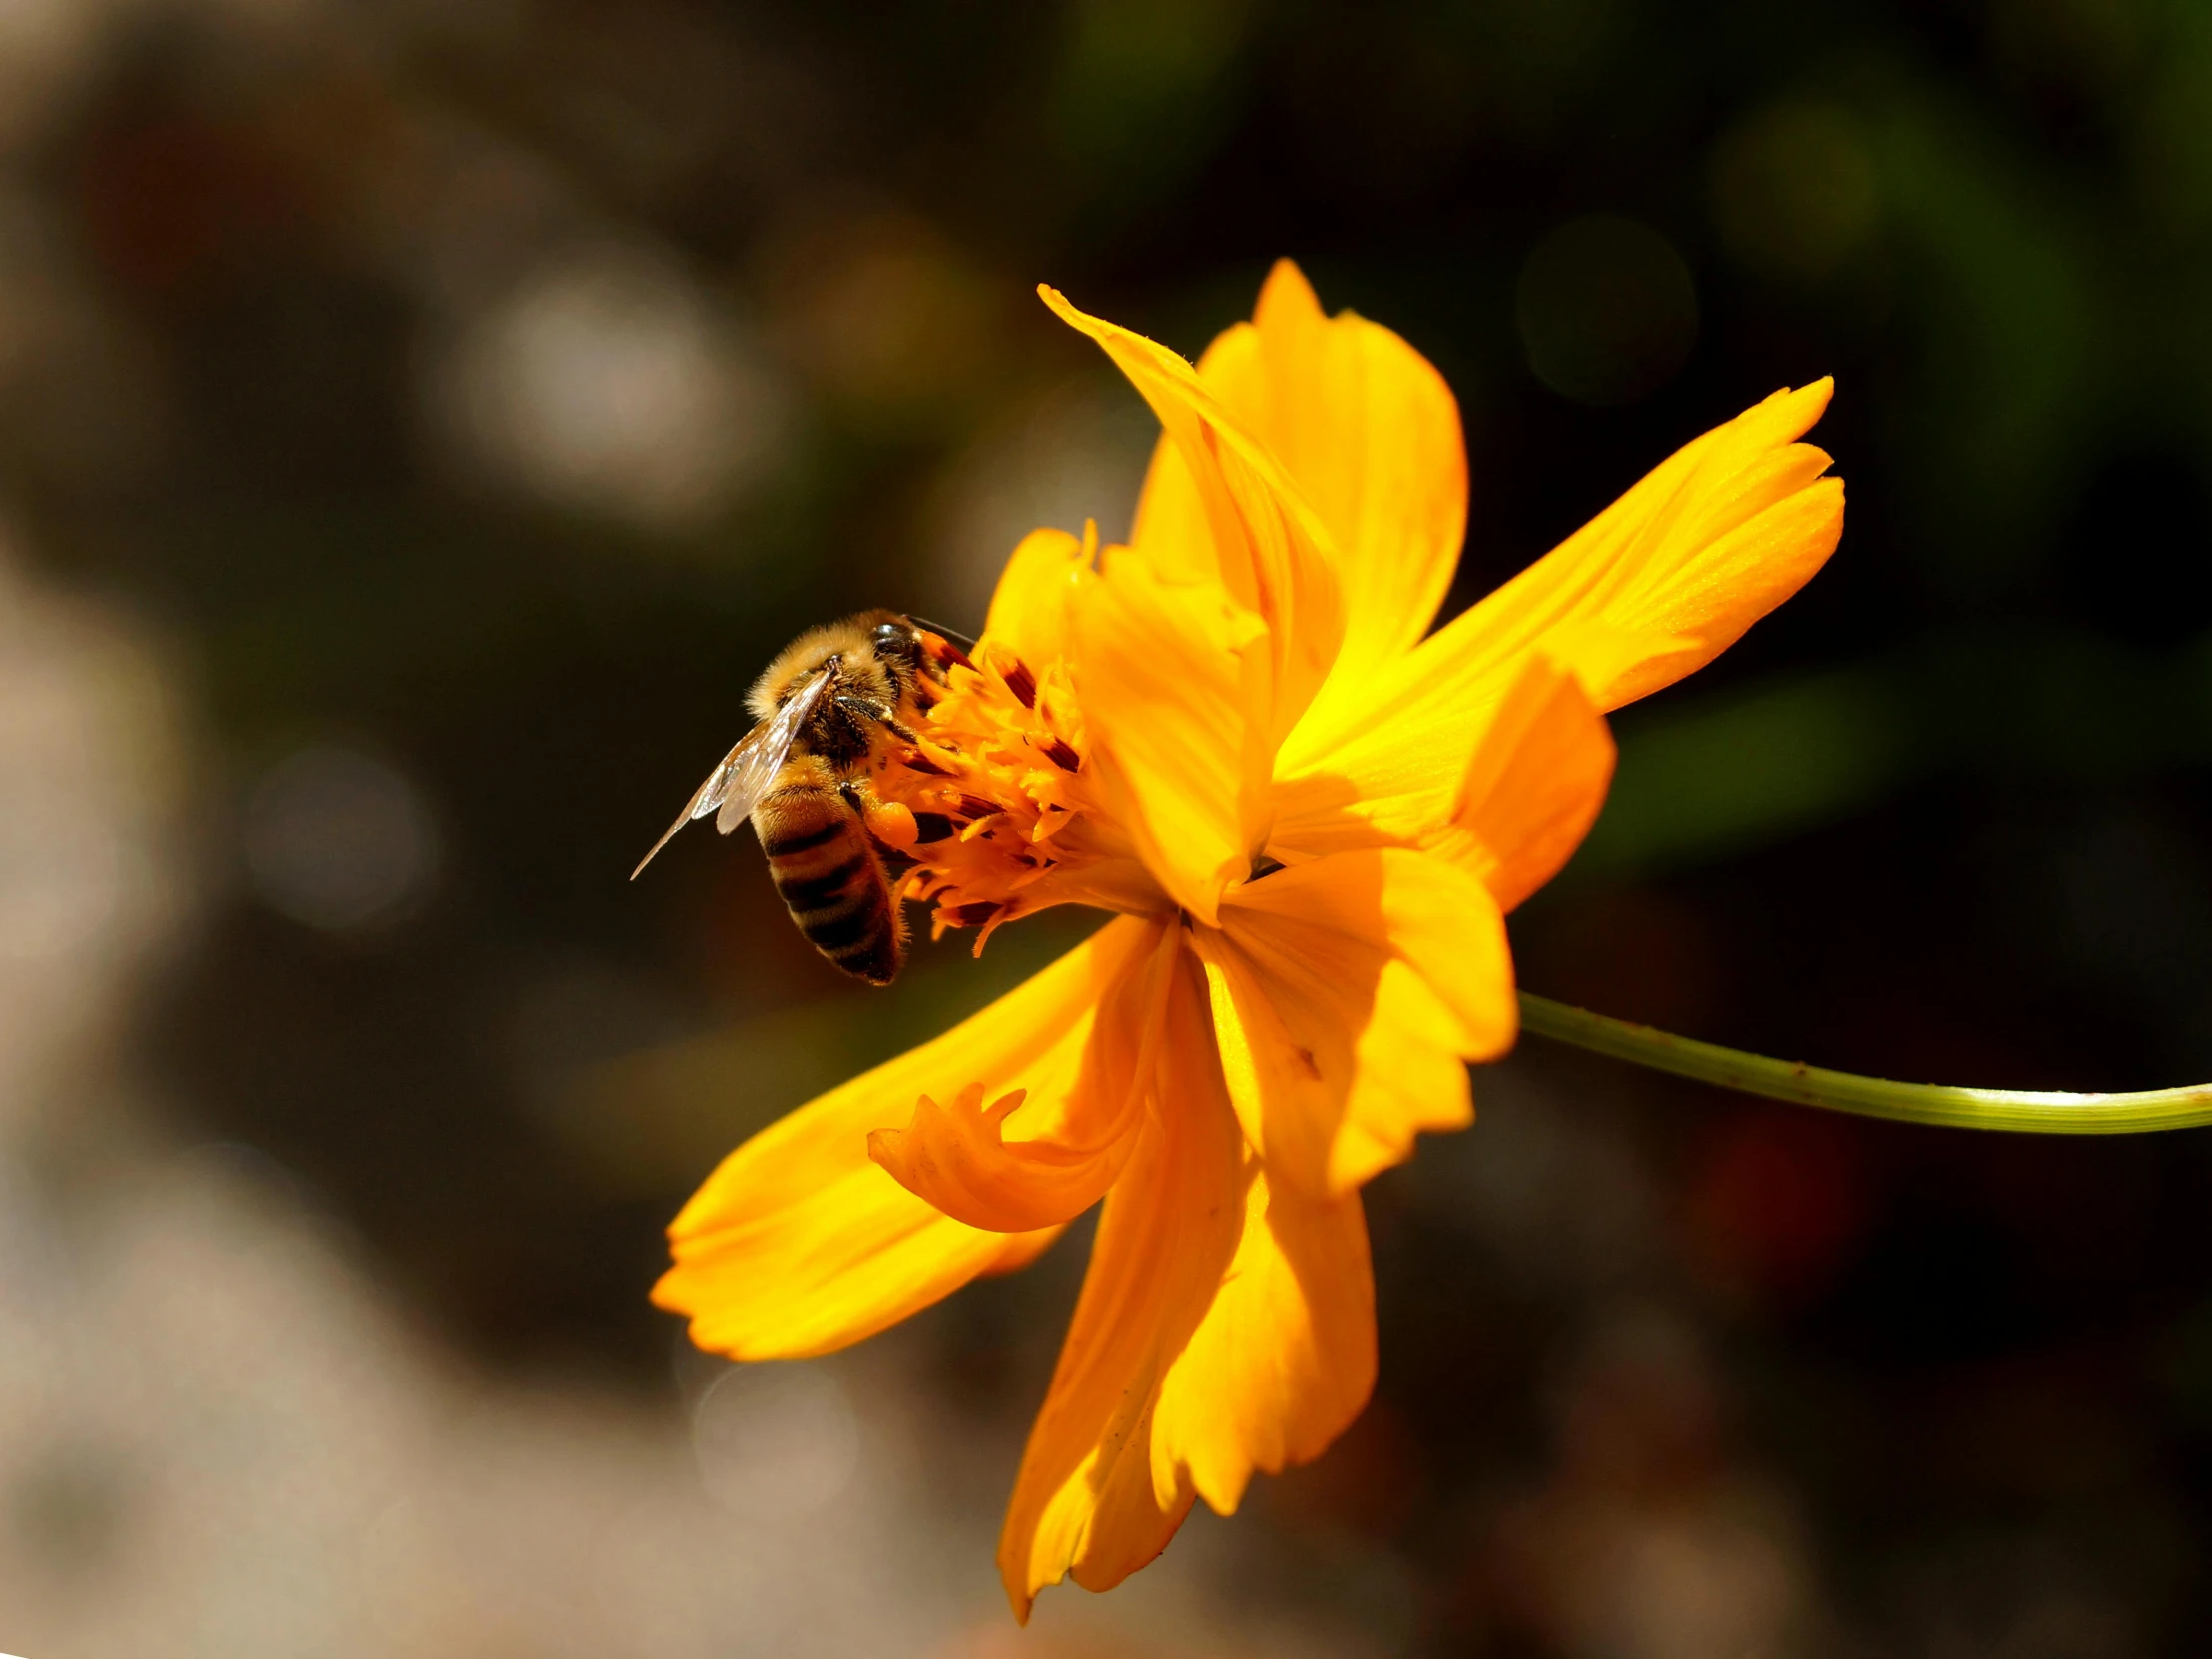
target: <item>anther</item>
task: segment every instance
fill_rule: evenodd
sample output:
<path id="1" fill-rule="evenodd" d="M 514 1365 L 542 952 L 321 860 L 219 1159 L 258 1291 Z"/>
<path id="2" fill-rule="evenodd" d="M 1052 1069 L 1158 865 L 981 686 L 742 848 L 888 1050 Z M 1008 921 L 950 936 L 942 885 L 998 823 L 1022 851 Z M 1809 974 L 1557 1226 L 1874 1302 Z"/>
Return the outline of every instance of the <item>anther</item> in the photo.
<path id="1" fill-rule="evenodd" d="M 941 634 L 932 631 L 926 636 L 933 653 L 941 660 L 971 670 L 975 667 L 967 653 L 956 644 Z"/>
<path id="2" fill-rule="evenodd" d="M 1070 773 L 1079 771 L 1082 759 L 1064 739 L 1054 737 L 1044 746 L 1044 753 L 1061 769 Z"/>
<path id="3" fill-rule="evenodd" d="M 1037 686 L 1035 678 L 1025 664 L 1015 660 L 1001 672 L 1001 677 L 1008 688 L 1025 708 L 1034 708 Z"/>

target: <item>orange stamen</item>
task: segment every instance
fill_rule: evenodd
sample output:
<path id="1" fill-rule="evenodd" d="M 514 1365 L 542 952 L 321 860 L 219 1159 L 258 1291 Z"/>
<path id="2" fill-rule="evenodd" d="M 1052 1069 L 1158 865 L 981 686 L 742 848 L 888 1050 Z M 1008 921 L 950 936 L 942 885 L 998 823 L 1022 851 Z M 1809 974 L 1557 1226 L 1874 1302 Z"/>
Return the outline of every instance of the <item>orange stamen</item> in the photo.
<path id="1" fill-rule="evenodd" d="M 1065 670 L 1055 662 L 1040 673 L 1003 646 L 986 640 L 976 648 L 971 665 L 953 665 L 935 703 L 924 712 L 913 743 L 892 749 L 881 763 L 874 785 L 879 798 L 914 815 L 916 838 L 904 849 L 918 861 L 900 884 L 900 896 L 933 905 L 932 934 L 960 927 L 981 927 L 981 941 L 1006 921 L 1064 901 L 1110 902 L 1085 883 L 1085 872 L 1107 859 L 1127 859 L 1124 838 L 1100 811 L 1083 771 L 1086 742 L 1080 712 Z"/>

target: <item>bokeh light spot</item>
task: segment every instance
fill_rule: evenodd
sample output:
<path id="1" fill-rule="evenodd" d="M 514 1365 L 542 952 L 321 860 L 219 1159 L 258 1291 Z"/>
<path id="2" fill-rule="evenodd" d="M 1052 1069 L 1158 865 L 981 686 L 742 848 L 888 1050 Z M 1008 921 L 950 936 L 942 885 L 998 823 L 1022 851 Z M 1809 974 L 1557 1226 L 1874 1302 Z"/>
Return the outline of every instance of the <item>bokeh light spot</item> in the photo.
<path id="1" fill-rule="evenodd" d="M 847 203 L 833 210 L 804 215 L 766 239 L 759 260 L 776 344 L 794 358 L 815 392 L 846 419 L 878 435 L 930 435 L 988 385 L 1008 341 L 998 326 L 997 301 L 1006 288 L 992 282 L 937 227 L 908 213 Z"/>
<path id="2" fill-rule="evenodd" d="M 558 506 L 592 512 L 665 532 L 692 528 L 730 505 L 775 459 L 784 425 L 784 396 L 741 333 L 673 264 L 646 252 L 613 245 L 552 259 L 468 324 L 433 374 L 433 397 L 464 460 L 498 483 Z"/>
<path id="3" fill-rule="evenodd" d="M 1741 120 L 1716 145 L 1712 165 L 1713 209 L 1723 243 L 1734 258 L 1760 275 L 1812 281 L 1830 275 L 1869 240 L 1879 217 L 1878 176 L 1864 136 L 1850 110 L 1824 103 L 1792 102 L 1767 107 Z"/>
<path id="4" fill-rule="evenodd" d="M 1641 222 L 1617 216 L 1596 215 L 1573 219 L 1544 236 L 1525 261 L 1518 281 L 1516 319 L 1530 369 L 1548 388 L 1574 401 L 1602 407 L 1634 402 L 1664 384 L 1685 363 L 1697 334 L 1698 312 L 1694 283 L 1682 257 L 1663 235 Z"/>
<path id="5" fill-rule="evenodd" d="M 0 958 L 43 959 L 78 949 L 101 930 L 117 909 L 125 884 L 125 848 L 116 832 L 96 820 L 91 804 L 43 781 L 17 776 L 0 795 L 6 811 L 0 811 Z"/>
<path id="6" fill-rule="evenodd" d="M 931 616 L 950 624 L 980 627 L 1008 552 L 1030 531 L 1047 526 L 1079 535 L 1087 518 L 1097 524 L 1101 540 L 1109 545 L 1127 540 L 1135 501 L 1159 430 L 1145 405 L 1113 387 L 1086 381 L 1065 384 L 986 430 L 956 462 L 940 488 L 928 600 Z"/>
<path id="7" fill-rule="evenodd" d="M 852 1409 L 837 1381 L 819 1365 L 788 1363 L 734 1367 L 714 1382 L 700 1401 L 694 1416 L 694 1444 L 704 1485 L 722 1507 L 740 1515 L 787 1518 L 812 1514 L 831 1504 L 848 1486 L 859 1462 L 859 1436 Z"/>
<path id="8" fill-rule="evenodd" d="M 416 786 L 388 765 L 351 750 L 318 746 L 295 753 L 272 769 L 249 798 L 243 826 L 243 846 L 249 878 L 257 895 L 282 914 L 323 931 L 350 932 L 387 923 L 410 911 L 428 889 L 439 859 L 438 837 L 429 810 Z"/>

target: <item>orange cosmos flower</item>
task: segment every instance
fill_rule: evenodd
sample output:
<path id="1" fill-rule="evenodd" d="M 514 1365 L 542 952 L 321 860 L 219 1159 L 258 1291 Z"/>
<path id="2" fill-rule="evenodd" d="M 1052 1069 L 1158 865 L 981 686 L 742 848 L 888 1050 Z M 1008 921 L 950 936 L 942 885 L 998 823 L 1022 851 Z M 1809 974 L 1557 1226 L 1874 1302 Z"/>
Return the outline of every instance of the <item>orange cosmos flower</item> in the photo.
<path id="1" fill-rule="evenodd" d="M 655 1291 L 703 1347 L 744 1361 L 820 1355 L 880 1331 L 975 1277 L 1021 1267 L 1103 1198 L 1087 1281 L 1014 1490 L 998 1558 L 1017 1616 L 1063 1575 L 1103 1590 L 1160 1553 L 1196 1498 L 1231 1512 L 1252 1473 L 1315 1458 L 1363 1408 L 1376 1372 L 1373 1290 L 1360 1185 L 1410 1154 L 1414 1135 L 1472 1121 L 1466 1064 L 1503 1054 L 1517 1029 L 1503 914 L 1559 869 L 1597 815 L 1614 759 L 1602 713 L 1700 668 L 1819 569 L 1841 532 L 1842 490 L 1823 451 L 1797 442 L 1827 404 L 1828 382 L 1778 394 L 1682 449 L 1554 552 L 1427 638 L 1463 534 L 1466 471 L 1456 405 L 1437 372 L 1392 332 L 1348 313 L 1329 318 L 1293 265 L 1271 275 L 1252 322 L 1223 333 L 1198 365 L 1043 293 L 1132 379 L 1164 426 L 1126 549 L 1038 530 L 1012 554 L 973 660 L 876 785 L 922 825 L 905 893 L 933 904 L 937 927 L 983 927 L 1064 902 L 1117 912 L 1092 939 L 954 1030 L 806 1105 L 729 1156 L 671 1226 L 675 1264 Z"/>

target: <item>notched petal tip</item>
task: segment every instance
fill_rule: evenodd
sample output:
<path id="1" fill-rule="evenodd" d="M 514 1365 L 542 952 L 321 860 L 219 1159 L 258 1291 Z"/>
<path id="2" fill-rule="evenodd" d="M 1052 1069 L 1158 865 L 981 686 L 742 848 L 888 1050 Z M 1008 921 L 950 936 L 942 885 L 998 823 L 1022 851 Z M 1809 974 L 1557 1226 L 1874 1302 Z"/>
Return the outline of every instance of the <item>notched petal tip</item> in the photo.
<path id="1" fill-rule="evenodd" d="M 1824 376 L 1801 387 L 1779 391 L 1775 395 L 1775 400 L 1788 402 L 1798 411 L 1802 411 L 1802 424 L 1790 435 L 1793 440 L 1801 436 L 1823 417 L 1834 395 L 1835 383 L 1833 376 Z"/>
<path id="2" fill-rule="evenodd" d="M 1775 393 L 1680 448 L 1559 546 L 1374 676 L 1362 696 L 1294 738 L 1284 757 L 1290 775 L 1348 774 L 1365 793 L 1404 796 L 1397 817 L 1443 819 L 1446 793 L 1415 779 L 1418 757 L 1447 751 L 1447 734 L 1465 730 L 1498 701 L 1533 652 L 1568 659 L 1601 710 L 1611 710 L 1675 682 L 1718 655 L 1820 571 L 1841 537 L 1845 491 L 1824 450 L 1797 441 L 1827 410 L 1834 384 L 1826 378 Z"/>

